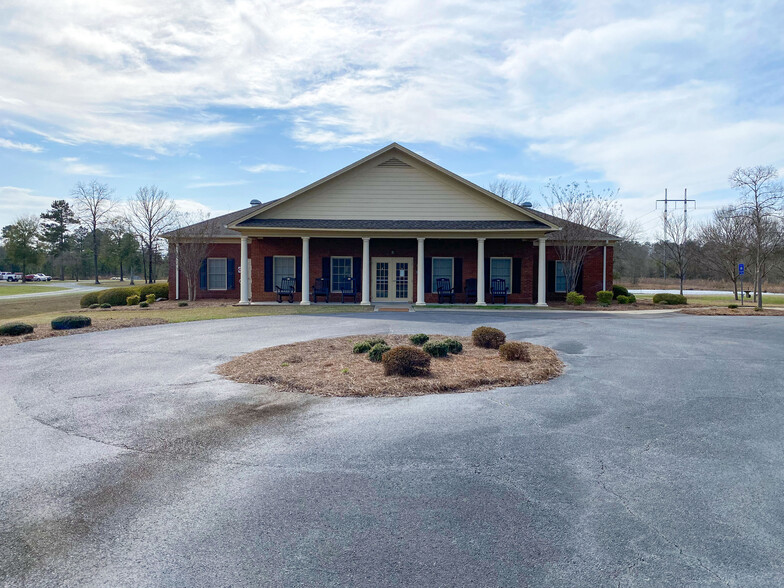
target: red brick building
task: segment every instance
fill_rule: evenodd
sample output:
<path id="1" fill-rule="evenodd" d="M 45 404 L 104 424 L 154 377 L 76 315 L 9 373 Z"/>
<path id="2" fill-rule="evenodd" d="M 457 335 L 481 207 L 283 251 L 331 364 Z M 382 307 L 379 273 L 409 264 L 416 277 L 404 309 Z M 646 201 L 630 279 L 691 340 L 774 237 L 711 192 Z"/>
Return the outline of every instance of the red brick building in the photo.
<path id="1" fill-rule="evenodd" d="M 566 293 L 565 262 L 559 258 L 558 235 L 567 222 L 524 206 L 517 206 L 444 169 L 400 145 L 394 143 L 288 196 L 265 204 L 253 203 L 251 207 L 213 219 L 209 246 L 201 266 L 197 298 L 229 298 L 242 304 L 274 301 L 280 298 L 306 304 L 327 298 L 367 304 L 381 302 L 438 303 L 438 288 L 455 296 L 441 299 L 481 305 L 492 302 L 545 305 L 548 299 L 563 299 Z M 614 235 L 590 230 L 590 243 L 575 288 L 593 300 L 597 291 L 611 287 Z M 188 230 L 169 235 L 170 249 L 169 287 L 171 299 L 187 299 L 186 276 L 178 268 L 178 242 L 188 242 Z M 203 222 L 189 228 L 196 237 Z"/>

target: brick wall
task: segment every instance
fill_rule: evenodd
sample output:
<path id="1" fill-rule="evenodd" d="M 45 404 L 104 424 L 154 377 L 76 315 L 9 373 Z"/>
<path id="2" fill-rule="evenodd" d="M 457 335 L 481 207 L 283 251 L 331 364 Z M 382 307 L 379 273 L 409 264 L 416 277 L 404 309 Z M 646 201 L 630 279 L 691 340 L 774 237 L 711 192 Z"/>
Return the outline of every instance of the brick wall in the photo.
<path id="1" fill-rule="evenodd" d="M 241 251 L 239 243 L 217 243 L 211 245 L 208 251 L 207 257 L 213 257 L 235 259 L 234 279 L 234 289 L 228 290 L 208 290 L 200 288 L 199 277 L 196 275 L 197 299 L 228 299 L 239 300 L 240 294 L 239 286 L 240 278 L 239 269 L 241 261 Z M 174 246 L 169 248 L 172 253 L 169 257 L 169 299 L 176 300 L 176 281 L 175 276 L 176 272 Z M 187 280 L 184 272 L 180 271 L 180 300 L 188 300 L 188 290 Z"/>

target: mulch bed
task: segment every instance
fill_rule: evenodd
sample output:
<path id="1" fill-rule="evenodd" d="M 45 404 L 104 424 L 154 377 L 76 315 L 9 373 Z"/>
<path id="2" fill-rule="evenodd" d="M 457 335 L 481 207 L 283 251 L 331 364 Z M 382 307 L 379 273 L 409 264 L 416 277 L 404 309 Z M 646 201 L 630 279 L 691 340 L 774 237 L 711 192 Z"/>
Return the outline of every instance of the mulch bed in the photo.
<path id="1" fill-rule="evenodd" d="M 48 325 L 44 325 L 36 326 L 34 332 L 29 334 L 18 336 L 0 336 L 0 346 L 38 340 L 55 337 L 85 333 L 112 330 L 132 327 L 147 326 L 168 323 L 165 319 L 153 318 L 113 319 L 109 319 L 103 320 L 92 317 L 92 326 L 78 329 L 60 330 L 54 330 Z"/>
<path id="2" fill-rule="evenodd" d="M 761 311 L 756 311 L 754 307 L 747 306 L 734 309 L 723 307 L 685 308 L 680 312 L 683 314 L 709 316 L 784 316 L 784 309 L 766 307 Z"/>
<path id="3" fill-rule="evenodd" d="M 372 363 L 365 354 L 353 354 L 353 344 L 379 335 L 355 335 L 341 338 L 313 340 L 263 349 L 243 355 L 217 367 L 217 373 L 238 382 L 270 385 L 279 390 L 307 393 L 320 396 L 377 396 L 398 397 L 450 392 L 483 390 L 500 387 L 529 385 L 544 382 L 560 375 L 564 365 L 551 348 L 530 344 L 531 362 L 502 361 L 497 350 L 474 347 L 469 337 L 451 337 L 463 343 L 464 348 L 461 354 L 431 359 L 431 375 L 424 377 L 384 376 L 382 363 Z M 407 335 L 383 335 L 389 346 L 410 345 Z M 443 340 L 447 336 L 431 335 L 430 341 Z"/>

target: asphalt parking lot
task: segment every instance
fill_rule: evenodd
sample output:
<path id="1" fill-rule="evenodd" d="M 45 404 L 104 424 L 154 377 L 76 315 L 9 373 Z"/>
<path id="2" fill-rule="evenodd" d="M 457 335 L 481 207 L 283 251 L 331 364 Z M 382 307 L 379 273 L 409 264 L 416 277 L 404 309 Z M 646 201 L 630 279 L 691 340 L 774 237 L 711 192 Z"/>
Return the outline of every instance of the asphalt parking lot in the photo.
<path id="1" fill-rule="evenodd" d="M 0 585 L 17 586 L 770 586 L 784 584 L 784 320 L 776 317 L 718 317 L 548 312 L 426 312 L 260 317 L 166 325 L 84 334 L 0 347 Z M 260 347 L 314 338 L 365 333 L 437 333 L 465 335 L 482 323 L 502 328 L 512 338 L 553 346 L 567 365 L 564 376 L 539 386 L 399 399 L 316 398 L 225 381 L 211 372 L 218 363 Z"/>

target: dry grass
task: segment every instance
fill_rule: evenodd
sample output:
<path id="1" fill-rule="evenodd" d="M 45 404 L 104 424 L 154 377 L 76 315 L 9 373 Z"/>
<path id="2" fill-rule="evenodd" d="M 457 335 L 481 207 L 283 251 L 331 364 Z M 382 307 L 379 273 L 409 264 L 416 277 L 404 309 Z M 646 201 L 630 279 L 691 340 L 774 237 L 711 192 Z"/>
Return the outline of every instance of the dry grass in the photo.
<path id="1" fill-rule="evenodd" d="M 784 309 L 764 307 L 762 311 L 756 311 L 752 306 L 746 306 L 732 309 L 726 307 L 694 308 L 683 308 L 680 313 L 685 314 L 707 316 L 784 316 Z"/>
<path id="2" fill-rule="evenodd" d="M 622 277 L 614 280 L 615 284 L 623 285 L 631 289 L 678 289 L 679 285 L 679 280 L 671 279 L 664 280 L 660 278 L 640 278 L 635 284 L 631 278 Z M 684 290 L 717 290 L 732 291 L 733 286 L 731 282 L 699 279 L 687 279 L 684 283 Z M 772 283 L 766 281 L 763 287 L 764 291 L 781 293 L 784 292 L 784 283 Z M 753 289 L 753 278 L 747 275 L 744 285 L 746 289 Z"/>
<path id="3" fill-rule="evenodd" d="M 472 345 L 470 338 L 452 337 L 464 343 L 462 354 L 431 360 L 431 376 L 411 378 L 396 376 L 384 376 L 382 364 L 370 362 L 366 354 L 352 354 L 353 344 L 372 335 L 355 335 L 341 338 L 315 340 L 263 349 L 238 357 L 218 367 L 219 374 L 241 383 L 268 384 L 280 390 L 310 393 L 319 396 L 387 396 L 398 397 L 450 392 L 488 389 L 505 386 L 516 386 L 540 383 L 562 374 L 563 364 L 551 348 L 530 344 L 532 363 L 502 361 L 496 350 L 478 348 Z M 390 346 L 409 344 L 407 335 L 387 335 L 383 337 Z M 445 339 L 440 335 L 431 335 L 431 341 Z"/>
<path id="4" fill-rule="evenodd" d="M 93 318 L 91 326 L 79 329 L 59 330 L 53 330 L 50 325 L 37 325 L 34 332 L 26 335 L 16 336 L 0 336 L 0 346 L 61 336 L 134 327 L 147 326 L 166 323 L 167 321 L 157 318 L 140 317 L 131 319 L 99 319 Z"/>

